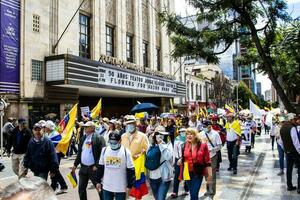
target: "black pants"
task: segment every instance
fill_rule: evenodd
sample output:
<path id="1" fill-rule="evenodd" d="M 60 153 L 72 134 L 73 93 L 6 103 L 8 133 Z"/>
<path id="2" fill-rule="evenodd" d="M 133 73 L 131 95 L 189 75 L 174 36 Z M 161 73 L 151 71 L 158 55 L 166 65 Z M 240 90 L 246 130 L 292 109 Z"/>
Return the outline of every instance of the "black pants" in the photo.
<path id="1" fill-rule="evenodd" d="M 228 166 L 234 170 L 237 170 L 238 161 L 239 149 L 239 145 L 236 144 L 237 141 L 235 140 L 231 142 L 229 141 L 227 141 L 228 158 L 230 163 L 230 166 Z"/>
<path id="2" fill-rule="evenodd" d="M 271 136 L 270 135 L 271 139 L 272 150 L 274 150 L 274 148 L 275 136 Z"/>
<path id="3" fill-rule="evenodd" d="M 67 189 L 68 187 L 64 179 L 59 170 L 58 170 L 53 178 L 51 178 L 51 186 L 54 191 L 58 188 L 58 185 L 60 185 L 60 189 Z M 57 153 L 58 162 L 60 165 L 61 157 L 64 155 L 61 153 Z"/>
<path id="4" fill-rule="evenodd" d="M 255 139 L 255 133 L 251 133 L 251 145 L 254 149 Z"/>
<path id="5" fill-rule="evenodd" d="M 86 189 L 89 181 L 90 179 L 96 188 L 96 171 L 93 171 L 93 166 L 89 166 L 81 165 L 81 167 L 79 171 L 79 186 L 78 188 L 80 200 L 87 200 L 87 193 Z M 102 200 L 102 193 L 100 194 L 99 192 L 99 198 Z"/>
<path id="6" fill-rule="evenodd" d="M 76 155 L 78 151 L 78 150 L 76 146 L 76 144 L 75 140 L 72 140 L 72 141 L 69 147 L 67 154 L 68 157 L 69 155 L 69 157 L 73 155 L 73 151 Z"/>
<path id="7" fill-rule="evenodd" d="M 287 183 L 287 187 L 289 188 L 293 187 L 292 180 L 292 174 L 294 166 L 295 165 L 299 168 L 297 170 L 298 175 L 297 184 L 298 184 L 298 188 L 300 188 L 300 155 L 296 152 L 292 153 L 286 153 L 286 157 L 287 169 L 286 173 Z"/>

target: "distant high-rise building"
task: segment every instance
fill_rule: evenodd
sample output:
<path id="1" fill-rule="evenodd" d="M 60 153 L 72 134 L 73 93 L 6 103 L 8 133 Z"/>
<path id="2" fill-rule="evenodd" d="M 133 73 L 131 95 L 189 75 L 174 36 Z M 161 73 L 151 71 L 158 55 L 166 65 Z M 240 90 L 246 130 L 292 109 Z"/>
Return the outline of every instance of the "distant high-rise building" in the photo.
<path id="1" fill-rule="evenodd" d="M 261 97 L 262 96 L 261 91 L 261 82 L 257 82 L 256 85 L 256 93 L 258 97 Z"/>

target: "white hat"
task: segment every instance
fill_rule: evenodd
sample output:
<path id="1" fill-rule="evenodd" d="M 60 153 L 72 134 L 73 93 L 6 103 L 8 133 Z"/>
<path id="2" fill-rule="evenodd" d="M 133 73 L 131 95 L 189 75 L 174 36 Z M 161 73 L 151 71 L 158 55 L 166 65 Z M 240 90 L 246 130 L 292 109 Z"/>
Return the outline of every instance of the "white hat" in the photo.
<path id="1" fill-rule="evenodd" d="M 126 118 L 126 122 L 125 120 L 124 124 L 128 124 L 136 122 L 136 119 L 134 115 L 127 115 Z"/>
<path id="2" fill-rule="evenodd" d="M 86 122 L 84 125 L 81 126 L 86 127 L 95 127 L 95 124 L 91 121 Z"/>
<path id="3" fill-rule="evenodd" d="M 281 116 L 279 118 L 279 122 L 283 122 L 287 121 L 285 117 Z"/>
<path id="4" fill-rule="evenodd" d="M 117 122 L 117 120 L 113 119 L 112 118 L 109 122 L 109 123 L 114 124 L 118 123 Z"/>
<path id="5" fill-rule="evenodd" d="M 54 122 L 51 121 L 51 120 L 47 120 L 49 121 L 46 121 L 44 126 L 45 128 L 49 128 L 50 130 L 54 130 L 55 129 L 55 125 Z"/>
<path id="6" fill-rule="evenodd" d="M 187 129 L 185 128 L 181 128 L 180 127 L 179 132 L 186 132 Z"/>
<path id="7" fill-rule="evenodd" d="M 289 121 L 295 118 L 296 116 L 296 114 L 294 113 L 288 113 L 287 116 L 287 120 Z"/>
<path id="8" fill-rule="evenodd" d="M 46 125 L 46 121 L 44 120 L 40 120 L 38 123 L 43 127 Z"/>

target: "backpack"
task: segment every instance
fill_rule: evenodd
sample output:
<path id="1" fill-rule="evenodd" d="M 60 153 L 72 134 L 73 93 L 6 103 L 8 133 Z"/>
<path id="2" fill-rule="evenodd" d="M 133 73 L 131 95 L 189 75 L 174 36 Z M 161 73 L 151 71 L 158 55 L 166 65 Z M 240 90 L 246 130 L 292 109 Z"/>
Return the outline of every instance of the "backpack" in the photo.
<path id="1" fill-rule="evenodd" d="M 161 152 L 158 145 L 152 145 L 147 152 L 146 155 L 145 167 L 149 170 L 155 170 L 159 168 L 165 161 L 164 161 L 161 163 L 160 164 Z"/>

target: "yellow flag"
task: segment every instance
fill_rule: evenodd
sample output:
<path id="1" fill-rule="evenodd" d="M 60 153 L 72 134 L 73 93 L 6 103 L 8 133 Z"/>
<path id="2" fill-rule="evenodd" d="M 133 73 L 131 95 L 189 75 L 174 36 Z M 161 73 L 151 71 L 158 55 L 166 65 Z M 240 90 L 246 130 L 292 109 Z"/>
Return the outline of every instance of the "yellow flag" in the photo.
<path id="1" fill-rule="evenodd" d="M 77 115 L 77 108 L 78 104 L 75 104 L 68 114 L 65 116 L 61 123 L 61 127 L 64 126 L 64 128 L 59 130 L 63 131 L 62 132 L 61 135 L 62 137 L 60 141 L 58 143 L 56 147 L 57 150 L 62 153 L 66 155 L 73 132 L 74 126 L 75 126 L 75 122 Z"/>
<path id="2" fill-rule="evenodd" d="M 137 159 L 133 160 L 134 168 L 135 168 L 135 172 L 136 180 L 142 179 L 141 178 L 142 173 L 146 174 L 145 161 L 146 157 L 145 159 L 145 154 L 141 154 Z"/>
<path id="3" fill-rule="evenodd" d="M 174 99 L 170 98 L 170 102 L 171 112 L 170 113 L 174 114 L 173 100 Z"/>
<path id="4" fill-rule="evenodd" d="M 241 128 L 240 124 L 238 120 L 234 120 L 231 124 L 228 122 L 226 123 L 225 128 L 229 131 L 231 129 L 233 129 L 237 135 L 241 136 Z"/>
<path id="5" fill-rule="evenodd" d="M 190 180 L 190 178 L 188 166 L 188 162 L 184 162 L 183 175 L 183 180 Z"/>
<path id="6" fill-rule="evenodd" d="M 139 113 L 135 113 L 135 117 L 138 119 L 143 119 L 145 116 L 145 112 L 141 112 Z"/>
<path id="7" fill-rule="evenodd" d="M 93 109 L 91 112 L 90 116 L 93 120 L 94 119 L 100 115 L 102 107 L 102 99 L 101 97 L 97 104 Z"/>

